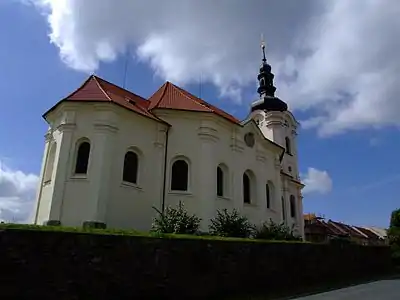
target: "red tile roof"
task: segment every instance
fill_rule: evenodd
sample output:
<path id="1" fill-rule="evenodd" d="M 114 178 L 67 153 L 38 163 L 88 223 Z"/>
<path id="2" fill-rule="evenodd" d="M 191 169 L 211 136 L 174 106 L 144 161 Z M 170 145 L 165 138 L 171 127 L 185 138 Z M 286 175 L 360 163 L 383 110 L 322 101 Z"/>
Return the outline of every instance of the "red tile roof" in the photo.
<path id="1" fill-rule="evenodd" d="M 157 108 L 171 109 L 192 111 L 213 113 L 218 115 L 234 123 L 238 124 L 241 122 L 231 115 L 216 107 L 193 95 L 181 88 L 167 81 L 163 86 L 152 95 L 149 99 L 150 104 L 148 108 L 150 111 Z"/>
<path id="2" fill-rule="evenodd" d="M 151 110 L 159 108 L 181 110 L 203 112 L 213 113 L 222 117 L 236 124 L 240 124 L 240 121 L 231 115 L 216 107 L 193 95 L 179 87 L 169 82 L 167 82 L 162 86 L 147 100 L 140 96 L 111 83 L 95 75 L 91 75 L 78 89 L 55 105 L 55 106 L 45 113 L 44 116 L 59 104 L 64 101 L 106 102 L 111 102 L 149 118 L 159 121 L 164 122 L 155 115 Z"/>
<path id="3" fill-rule="evenodd" d="M 97 102 L 111 102 L 149 118 L 159 121 L 164 122 L 147 110 L 149 104 L 147 100 L 133 93 L 119 87 L 109 82 L 94 75 L 91 75 L 78 89 L 58 103 L 54 107 L 44 114 L 45 115 L 63 101 L 74 101 Z"/>

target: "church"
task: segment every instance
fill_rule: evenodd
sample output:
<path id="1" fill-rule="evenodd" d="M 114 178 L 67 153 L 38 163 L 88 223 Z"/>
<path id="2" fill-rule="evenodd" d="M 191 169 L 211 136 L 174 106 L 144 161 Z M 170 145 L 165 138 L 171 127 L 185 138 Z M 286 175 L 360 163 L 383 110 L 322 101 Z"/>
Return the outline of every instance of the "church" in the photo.
<path id="1" fill-rule="evenodd" d="M 107 228 L 149 230 L 157 213 L 154 207 L 161 211 L 170 206 L 176 207 L 181 200 L 188 211 L 201 218 L 201 231 L 207 231 L 210 219 L 216 216 L 217 209 L 237 210 L 254 224 L 259 225 L 271 219 L 277 223 L 283 222 L 304 237 L 303 207 L 301 190 L 304 186 L 299 179 L 298 155 L 296 142 L 298 123 L 285 102 L 275 96 L 274 76 L 266 59 L 264 44 L 262 62 L 258 76 L 258 99 L 251 104 L 247 118 L 242 121 L 186 91 L 170 82 L 164 84 L 147 99 L 92 74 L 79 88 L 57 103 L 42 116 L 50 126 L 45 136 L 45 144 L 33 222 L 40 225 L 49 222 L 58 222 L 65 226 L 80 226 L 87 221 L 106 223 Z"/>

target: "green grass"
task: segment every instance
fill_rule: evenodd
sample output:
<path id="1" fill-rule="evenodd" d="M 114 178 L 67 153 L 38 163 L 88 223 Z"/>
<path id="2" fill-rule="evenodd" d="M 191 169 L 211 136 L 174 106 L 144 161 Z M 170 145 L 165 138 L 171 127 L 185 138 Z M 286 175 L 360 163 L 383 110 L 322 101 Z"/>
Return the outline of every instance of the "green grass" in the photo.
<path id="1" fill-rule="evenodd" d="M 0 230 L 12 230 L 35 231 L 47 231 L 71 233 L 99 234 L 104 235 L 118 235 L 127 236 L 146 237 L 153 238 L 176 239 L 218 240 L 221 241 L 245 242 L 260 243 L 305 243 L 301 241 L 290 241 L 266 240 L 247 238 L 220 237 L 218 236 L 209 236 L 203 235 L 201 236 L 185 234 L 164 234 L 148 232 L 142 232 L 134 230 L 108 229 L 101 229 L 89 228 L 75 227 L 53 226 L 32 225 L 24 224 L 20 224 L 2 223 L 0 226 Z"/>

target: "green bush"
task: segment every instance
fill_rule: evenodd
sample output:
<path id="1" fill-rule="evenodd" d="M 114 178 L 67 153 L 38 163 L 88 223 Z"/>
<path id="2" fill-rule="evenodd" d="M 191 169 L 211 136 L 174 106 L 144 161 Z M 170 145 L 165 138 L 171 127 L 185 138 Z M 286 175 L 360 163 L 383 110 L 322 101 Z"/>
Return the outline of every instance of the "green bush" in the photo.
<path id="1" fill-rule="evenodd" d="M 225 237 L 229 237 L 246 238 L 250 237 L 254 229 L 254 227 L 249 221 L 246 217 L 240 215 L 235 208 L 232 212 L 228 212 L 226 208 L 221 211 L 219 209 L 215 218 L 210 220 L 212 224 L 209 226 L 210 234 Z"/>
<path id="2" fill-rule="evenodd" d="M 273 240 L 284 240 L 291 241 L 298 240 L 296 241 L 303 240 L 298 236 L 294 234 L 293 228 L 294 227 L 290 228 L 288 226 L 283 223 L 278 224 L 273 222 L 271 219 L 267 222 L 263 223 L 260 227 L 255 229 L 254 234 L 254 238 L 258 239 Z"/>
<path id="3" fill-rule="evenodd" d="M 153 232 L 160 233 L 188 234 L 194 234 L 198 232 L 200 224 L 201 219 L 194 215 L 190 215 L 184 208 L 184 204 L 180 201 L 177 208 L 167 207 L 164 212 L 160 212 L 157 208 L 153 207 L 157 212 L 158 216 L 154 218 L 151 231 Z"/>

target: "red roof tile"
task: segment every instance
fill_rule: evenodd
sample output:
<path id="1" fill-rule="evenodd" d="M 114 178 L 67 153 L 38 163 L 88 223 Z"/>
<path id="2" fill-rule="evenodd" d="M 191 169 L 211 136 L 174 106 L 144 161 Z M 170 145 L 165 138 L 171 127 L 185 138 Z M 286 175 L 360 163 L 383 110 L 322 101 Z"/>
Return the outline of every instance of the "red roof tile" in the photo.
<path id="1" fill-rule="evenodd" d="M 150 110 L 158 108 L 172 109 L 192 111 L 214 113 L 234 123 L 238 124 L 241 122 L 231 115 L 216 107 L 193 95 L 179 87 L 167 81 L 164 85 L 149 98 L 150 104 L 148 108 Z"/>
<path id="2" fill-rule="evenodd" d="M 117 86 L 105 80 L 94 75 L 91 75 L 78 89 L 58 103 L 56 106 L 63 101 L 83 101 L 88 102 L 92 101 L 101 102 L 111 102 L 149 118 L 159 121 L 164 122 L 147 110 L 149 103 L 147 100 L 131 92 Z M 54 106 L 51 110 L 55 108 Z"/>
<path id="3" fill-rule="evenodd" d="M 193 95 L 181 88 L 169 82 L 167 82 L 162 86 L 147 100 L 142 97 L 122 88 L 92 74 L 78 89 L 58 103 L 54 107 L 44 114 L 44 116 L 58 105 L 61 101 L 110 102 L 115 103 L 123 107 L 147 117 L 164 122 L 151 112 L 154 109 L 159 108 L 192 111 L 213 113 L 222 117 L 236 124 L 240 124 L 240 121 L 231 115 L 199 98 Z"/>

